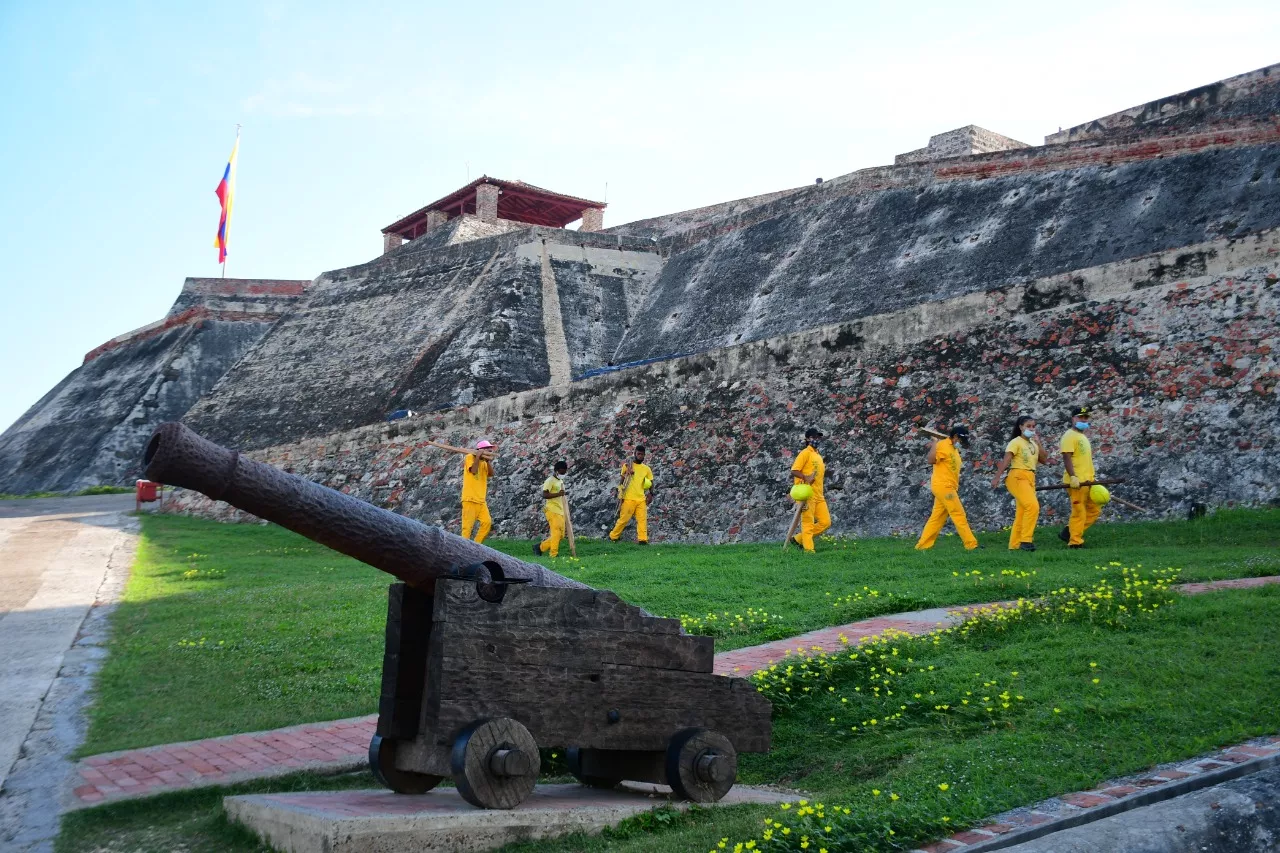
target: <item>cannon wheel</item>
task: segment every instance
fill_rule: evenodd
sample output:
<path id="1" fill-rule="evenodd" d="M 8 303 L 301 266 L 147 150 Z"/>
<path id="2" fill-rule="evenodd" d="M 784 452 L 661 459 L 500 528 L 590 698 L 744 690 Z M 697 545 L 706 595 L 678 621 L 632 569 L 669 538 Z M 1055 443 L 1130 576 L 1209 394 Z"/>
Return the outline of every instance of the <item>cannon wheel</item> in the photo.
<path id="1" fill-rule="evenodd" d="M 737 766 L 736 751 L 730 741 L 722 734 L 704 729 L 692 728 L 679 732 L 672 738 L 666 753 L 666 774 L 669 785 L 678 797 L 695 802 L 717 802 L 728 792 L 736 780 Z"/>
<path id="2" fill-rule="evenodd" d="M 508 717 L 477 721 L 466 727 L 455 740 L 451 754 L 452 778 L 461 796 L 475 806 L 493 809 L 510 809 L 522 802 L 534 788 L 540 767 L 540 757 L 536 741 L 524 725 Z"/>
<path id="3" fill-rule="evenodd" d="M 570 772 L 581 784 L 597 788 L 611 789 L 620 784 L 623 779 L 582 774 L 582 754 L 584 750 L 578 747 L 570 747 L 566 752 L 566 763 Z"/>
<path id="4" fill-rule="evenodd" d="M 398 794 L 423 794 L 434 788 L 443 780 L 443 776 L 401 770 L 396 768 L 395 763 L 396 748 L 398 741 L 374 735 L 369 745 L 369 762 L 370 768 L 377 781 Z"/>

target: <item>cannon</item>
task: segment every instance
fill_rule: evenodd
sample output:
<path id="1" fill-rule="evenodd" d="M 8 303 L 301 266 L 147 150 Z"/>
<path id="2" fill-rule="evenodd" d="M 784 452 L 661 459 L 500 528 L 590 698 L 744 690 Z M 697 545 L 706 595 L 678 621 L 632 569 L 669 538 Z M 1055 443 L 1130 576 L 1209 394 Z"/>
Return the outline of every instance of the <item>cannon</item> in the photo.
<path id="1" fill-rule="evenodd" d="M 397 793 L 422 795 L 450 776 L 463 798 L 479 808 L 514 808 L 533 790 L 541 765 L 539 748 L 563 748 L 571 772 L 583 784 L 604 788 L 631 781 L 667 783 L 677 797 L 697 802 L 719 801 L 736 782 L 739 752 L 768 752 L 771 735 L 771 704 L 745 680 L 713 674 L 714 639 L 684 634 L 678 620 L 655 617 L 604 590 L 599 590 L 251 459 L 208 441 L 179 423 L 158 426 L 143 453 L 147 479 L 194 490 L 292 530 L 395 576 L 401 582 L 390 585 L 377 727 L 369 749 L 370 767 L 378 781 Z"/>

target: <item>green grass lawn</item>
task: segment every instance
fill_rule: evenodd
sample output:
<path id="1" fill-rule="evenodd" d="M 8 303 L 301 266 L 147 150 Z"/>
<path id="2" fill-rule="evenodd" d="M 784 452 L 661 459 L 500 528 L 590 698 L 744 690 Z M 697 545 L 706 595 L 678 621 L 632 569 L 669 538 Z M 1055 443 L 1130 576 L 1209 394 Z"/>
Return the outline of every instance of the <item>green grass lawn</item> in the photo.
<path id="1" fill-rule="evenodd" d="M 0 493 L 0 500 L 13 500 L 58 497 L 73 497 L 112 494 L 119 494 L 134 493 L 134 488 L 106 485 L 100 485 L 85 488 L 75 492 L 36 492 L 23 494 L 5 493 Z"/>
<path id="2" fill-rule="evenodd" d="M 844 842 L 828 844 L 828 850 L 899 851 L 1011 808 L 1257 736 L 1280 731 L 1280 594 L 1280 586 L 1186 597 L 1115 627 L 1102 621 L 1035 619 L 936 638 L 899 639 L 876 647 L 876 658 L 836 662 L 809 680 L 790 679 L 794 698 L 775 702 L 774 749 L 769 755 L 742 755 L 740 781 L 789 785 L 808 793 L 828 811 L 806 831 L 822 833 L 829 824 Z M 266 781 L 229 790 L 189 792 L 77 812 L 65 820 L 59 852 L 188 850 L 242 853 L 264 849 L 223 819 L 217 806 L 223 793 L 369 785 L 372 779 L 358 774 L 334 780 L 292 779 Z M 739 807 L 684 816 L 668 813 L 632 820 L 600 839 L 582 836 L 509 848 L 509 853 L 540 851 L 704 851 L 721 841 L 761 840 L 766 817 L 796 828 L 787 844 L 764 849 L 798 850 L 802 827 L 794 812 L 762 807 Z M 833 803 L 850 808 L 851 815 L 831 819 Z M 888 685 L 875 674 L 887 672 L 886 664 L 895 670 Z M 1105 573 L 1094 569 L 1090 584 Z"/>
<path id="3" fill-rule="evenodd" d="M 226 525 L 180 517 L 144 515 L 139 555 L 122 602 L 114 614 L 110 653 L 99 678 L 85 754 L 373 713 L 379 688 L 387 575 L 274 526 Z M 955 537 L 944 537 L 932 552 L 915 552 L 906 539 L 823 541 L 816 556 L 772 545 L 652 545 L 648 549 L 580 539 L 578 559 L 541 560 L 562 573 L 605 589 L 660 615 L 720 613 L 718 651 L 875 615 L 933 606 L 992 601 L 1089 582 L 1104 563 L 1181 568 L 1184 581 L 1280 574 L 1280 510 L 1235 510 L 1197 521 L 1095 526 L 1085 551 L 1068 551 L 1046 530 L 1037 553 L 1008 552 L 1003 534 L 981 535 L 986 550 L 965 553 Z M 767 613 L 765 621 L 732 633 L 722 625 L 750 609 Z M 523 541 L 497 541 L 494 546 L 522 557 L 529 546 Z"/>

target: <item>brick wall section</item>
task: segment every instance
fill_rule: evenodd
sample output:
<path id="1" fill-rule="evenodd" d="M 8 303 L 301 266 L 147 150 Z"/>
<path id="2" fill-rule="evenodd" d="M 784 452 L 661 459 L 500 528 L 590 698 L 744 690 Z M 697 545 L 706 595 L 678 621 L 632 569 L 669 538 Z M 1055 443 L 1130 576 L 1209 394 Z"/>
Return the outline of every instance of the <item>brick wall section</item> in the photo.
<path id="1" fill-rule="evenodd" d="M 405 242 L 404 238 L 399 234 L 383 232 L 383 254 L 387 253 L 400 246 Z"/>
<path id="2" fill-rule="evenodd" d="M 598 535 L 612 521 L 614 468 L 635 443 L 646 443 L 657 476 L 652 517 L 653 539 L 710 542 L 779 539 L 789 516 L 787 472 L 805 427 L 815 422 L 827 431 L 828 493 L 837 534 L 917 534 L 930 508 L 924 440 L 912 435 L 915 426 L 965 420 L 975 429 L 975 446 L 967 451 L 961 496 L 978 528 L 1000 527 L 1013 518 L 1009 495 L 988 485 L 1016 412 L 1034 413 L 1051 441 L 1061 433 L 1068 408 L 1086 400 L 1099 409 L 1094 440 L 1100 473 L 1132 480 L 1118 494 L 1163 514 L 1178 514 L 1192 501 L 1261 503 L 1280 499 L 1280 457 L 1274 420 L 1278 382 L 1280 233 L 1272 232 L 1079 271 L 796 335 L 715 351 L 574 383 L 569 389 L 540 389 L 456 410 L 267 449 L 253 455 L 424 521 L 455 526 L 461 462 L 423 444 L 429 438 L 462 444 L 484 434 L 502 443 L 498 476 L 490 485 L 490 504 L 501 536 L 534 536 L 542 527 L 536 491 L 553 459 L 568 458 L 576 527 L 582 535 Z M 184 492 L 173 508 L 227 517 L 236 515 Z M 1067 506 L 1058 492 L 1043 499 L 1043 525 L 1061 524 Z M 1049 466 L 1041 482 L 1058 482 L 1061 467 Z"/>

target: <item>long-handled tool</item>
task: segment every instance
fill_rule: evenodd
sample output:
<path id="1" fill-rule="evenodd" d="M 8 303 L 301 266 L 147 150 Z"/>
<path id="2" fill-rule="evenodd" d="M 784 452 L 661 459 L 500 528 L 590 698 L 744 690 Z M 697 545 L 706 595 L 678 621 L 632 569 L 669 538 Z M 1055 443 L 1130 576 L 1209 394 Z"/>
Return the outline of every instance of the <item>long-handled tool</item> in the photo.
<path id="1" fill-rule="evenodd" d="M 1127 482 L 1127 478 L 1112 479 L 1080 482 L 1080 487 L 1086 487 L 1096 485 L 1100 485 L 1107 486 Z M 1035 491 L 1042 491 L 1067 489 L 1072 487 L 1068 484 L 1058 484 L 1056 485 L 1037 486 Z M 1118 500 L 1113 497 L 1112 500 Z"/>
<path id="2" fill-rule="evenodd" d="M 565 517 L 565 530 L 571 556 L 576 557 L 576 546 L 573 528 L 567 496 L 562 493 L 560 498 Z"/>
<path id="3" fill-rule="evenodd" d="M 949 438 L 948 434 L 938 431 L 928 427 L 919 427 L 917 431 L 931 438 L 944 439 Z"/>
<path id="4" fill-rule="evenodd" d="M 634 476 L 634 466 L 630 461 L 626 465 L 626 472 L 621 481 L 618 491 L 618 513 L 620 514 L 627 490 Z"/>
<path id="5" fill-rule="evenodd" d="M 475 450 L 462 448 L 454 446 L 431 440 L 428 440 L 424 443 L 448 451 L 465 455 L 475 453 Z"/>
<path id="6" fill-rule="evenodd" d="M 1113 495 L 1109 499 L 1113 502 L 1142 513 L 1148 513 L 1148 510 L 1140 506 L 1124 500 Z"/>
<path id="7" fill-rule="evenodd" d="M 804 506 L 804 502 L 796 501 L 796 508 L 786 534 L 783 545 L 784 550 L 788 547 L 799 524 Z"/>

